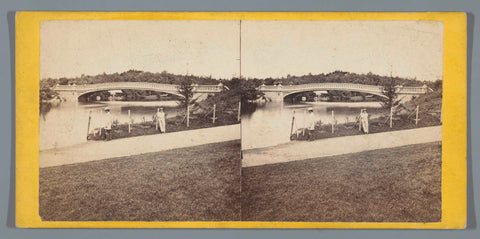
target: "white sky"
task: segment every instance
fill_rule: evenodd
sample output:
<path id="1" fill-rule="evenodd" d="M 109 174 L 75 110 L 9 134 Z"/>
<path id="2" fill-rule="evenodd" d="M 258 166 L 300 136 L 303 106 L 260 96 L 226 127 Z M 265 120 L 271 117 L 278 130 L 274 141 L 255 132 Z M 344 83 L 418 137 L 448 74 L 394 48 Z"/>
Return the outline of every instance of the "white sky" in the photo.
<path id="1" fill-rule="evenodd" d="M 297 75 L 327 73 L 338 70 L 360 73 L 372 73 L 382 75 L 390 75 L 413 78 L 420 80 L 434 80 L 442 78 L 443 64 L 443 22 L 421 21 L 242 21 L 242 75 L 246 77 L 280 77 L 289 75 Z M 229 78 L 239 75 L 239 21 L 171 21 L 84 20 L 80 21 L 47 21 L 41 23 L 40 72 L 42 78 L 51 77 L 55 78 L 121 72 L 133 69 L 154 72 L 168 71 L 172 73 Z"/>

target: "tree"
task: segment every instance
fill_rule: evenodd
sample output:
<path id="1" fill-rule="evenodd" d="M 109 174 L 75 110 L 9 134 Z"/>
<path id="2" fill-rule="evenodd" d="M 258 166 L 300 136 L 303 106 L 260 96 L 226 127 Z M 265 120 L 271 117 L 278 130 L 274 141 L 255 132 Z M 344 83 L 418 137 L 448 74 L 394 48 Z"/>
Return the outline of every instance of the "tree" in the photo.
<path id="1" fill-rule="evenodd" d="M 189 105 L 193 104 L 197 100 L 193 99 L 193 93 L 194 87 L 192 79 L 190 77 L 186 77 L 182 79 L 181 78 L 180 84 L 177 90 L 179 94 L 183 96 L 183 97 L 180 101 L 180 106 L 186 109 L 184 110 L 187 111 L 189 106 Z"/>
<path id="2" fill-rule="evenodd" d="M 260 98 L 264 95 L 264 93 L 258 90 L 255 84 L 255 82 L 251 81 L 243 81 L 241 85 L 240 97 L 243 104 L 244 103 L 245 103 L 256 100 Z"/>
<path id="3" fill-rule="evenodd" d="M 259 80 L 250 80 L 235 78 L 234 78 L 227 83 L 231 93 L 231 96 L 236 97 L 238 103 L 238 99 L 242 100 L 242 104 L 245 103 L 258 99 L 264 95 L 263 92 L 259 91 L 257 88 L 257 84 L 261 83 L 260 82 Z"/>
<path id="4" fill-rule="evenodd" d="M 383 86 L 383 88 L 382 92 L 385 97 L 381 97 L 381 102 L 382 108 L 388 110 L 388 112 L 393 111 L 392 113 L 394 114 L 397 107 L 400 103 L 400 100 L 398 100 L 398 96 L 396 84 L 396 80 L 394 78 L 390 78 L 390 80 L 386 80 Z"/>

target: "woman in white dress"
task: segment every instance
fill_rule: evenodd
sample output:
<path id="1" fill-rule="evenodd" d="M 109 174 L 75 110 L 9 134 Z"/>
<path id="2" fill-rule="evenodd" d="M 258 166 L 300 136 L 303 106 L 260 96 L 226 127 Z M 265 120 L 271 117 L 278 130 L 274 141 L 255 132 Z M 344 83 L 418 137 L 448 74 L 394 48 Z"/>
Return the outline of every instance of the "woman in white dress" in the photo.
<path id="1" fill-rule="evenodd" d="M 159 108 L 154 116 L 154 119 L 156 123 L 156 129 L 160 131 L 161 133 L 165 133 L 166 131 L 166 127 L 165 114 L 163 110 L 163 108 Z"/>
<path id="2" fill-rule="evenodd" d="M 370 133 L 369 132 L 369 129 L 368 114 L 366 111 L 366 109 L 362 109 L 360 115 L 360 122 L 362 131 L 366 134 Z"/>

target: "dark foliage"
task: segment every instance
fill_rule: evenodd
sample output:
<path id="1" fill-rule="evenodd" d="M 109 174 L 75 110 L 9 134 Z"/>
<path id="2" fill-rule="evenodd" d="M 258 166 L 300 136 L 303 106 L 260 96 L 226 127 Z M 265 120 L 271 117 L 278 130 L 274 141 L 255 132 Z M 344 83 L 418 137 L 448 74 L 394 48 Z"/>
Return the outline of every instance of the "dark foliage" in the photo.
<path id="1" fill-rule="evenodd" d="M 195 99 L 193 99 L 193 93 L 194 89 L 193 80 L 190 78 L 186 77 L 181 80 L 178 90 L 178 93 L 182 95 L 184 97 L 180 99 L 180 106 L 186 110 L 187 110 L 187 107 L 192 104 L 195 103 Z"/>
<path id="2" fill-rule="evenodd" d="M 270 85 L 282 83 L 280 84 L 284 85 L 294 85 L 312 83 L 336 82 L 341 83 L 352 83 L 374 85 L 383 85 L 392 78 L 389 76 L 382 76 L 371 73 L 364 74 L 360 74 L 341 71 L 335 71 L 327 74 L 323 74 L 325 73 L 315 75 L 309 74 L 301 76 L 293 76 L 289 75 L 285 78 L 267 78 L 262 81 L 266 85 Z M 414 79 L 410 79 L 397 77 L 393 77 L 397 84 L 405 86 L 420 86 L 426 83 L 429 84 L 433 84 Z"/>
<path id="3" fill-rule="evenodd" d="M 243 102 L 241 103 L 246 103 L 258 99 L 264 95 L 261 91 L 260 92 L 257 88 L 260 84 L 260 80 L 256 79 L 248 80 L 236 78 L 233 78 L 229 83 L 229 87 L 232 93 L 232 95 L 238 98 Z"/>
<path id="4" fill-rule="evenodd" d="M 386 97 L 387 98 L 381 97 L 380 96 L 381 103 L 383 108 L 389 111 L 392 107 L 394 109 L 400 104 L 400 100 L 397 99 L 398 95 L 396 85 L 396 80 L 393 78 L 389 79 L 391 80 L 386 80 L 383 86 L 383 93 Z"/>

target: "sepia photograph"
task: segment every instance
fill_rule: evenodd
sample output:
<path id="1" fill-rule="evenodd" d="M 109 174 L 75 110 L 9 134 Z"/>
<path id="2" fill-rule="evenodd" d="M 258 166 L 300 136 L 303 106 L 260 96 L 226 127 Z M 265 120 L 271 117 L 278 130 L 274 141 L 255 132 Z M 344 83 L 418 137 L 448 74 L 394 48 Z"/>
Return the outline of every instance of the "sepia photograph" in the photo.
<path id="1" fill-rule="evenodd" d="M 443 23 L 438 21 L 242 21 L 242 75 L 258 92 L 242 109 L 242 221 L 331 222 L 440 222 L 442 214 L 441 182 L 442 142 Z"/>
<path id="2" fill-rule="evenodd" d="M 239 21 L 194 21 L 61 20 L 40 22 L 40 65 L 39 214 L 43 221 L 240 221 L 241 162 L 240 133 L 240 116 Z"/>
<path id="3" fill-rule="evenodd" d="M 39 188 L 39 213 L 42 221 L 219 221 L 300 222 L 440 222 L 442 217 L 442 123 L 444 26 L 442 21 L 352 21 L 192 20 L 57 20 L 40 22 Z"/>

